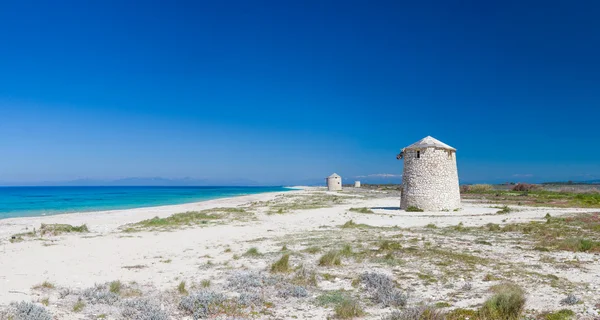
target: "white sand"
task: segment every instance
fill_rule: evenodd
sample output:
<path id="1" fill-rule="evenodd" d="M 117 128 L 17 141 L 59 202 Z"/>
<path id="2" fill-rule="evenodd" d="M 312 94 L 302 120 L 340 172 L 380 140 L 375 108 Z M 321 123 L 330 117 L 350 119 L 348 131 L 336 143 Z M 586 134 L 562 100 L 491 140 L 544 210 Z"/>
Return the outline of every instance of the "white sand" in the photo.
<path id="1" fill-rule="evenodd" d="M 98 212 L 68 214 L 39 217 L 16 218 L 0 220 L 0 306 L 12 301 L 29 300 L 33 298 L 31 287 L 44 281 L 49 281 L 61 287 L 83 288 L 118 279 L 152 285 L 160 289 L 172 288 L 177 281 L 198 273 L 199 267 L 207 262 L 222 263 L 231 258 L 223 254 L 225 248 L 230 247 L 242 253 L 254 244 L 249 241 L 261 238 L 274 239 L 301 232 L 316 230 L 323 226 L 334 227 L 342 224 L 350 219 L 373 226 L 418 227 L 433 223 L 439 226 L 456 225 L 461 222 L 466 226 L 484 225 L 488 223 L 519 222 L 543 218 L 546 213 L 554 215 L 572 212 L 586 212 L 590 209 L 524 208 L 519 212 L 503 215 L 494 214 L 497 210 L 486 204 L 463 203 L 464 208 L 460 212 L 444 213 L 410 213 L 397 210 L 399 199 L 393 198 L 362 199 L 358 197 L 353 198 L 350 203 L 322 209 L 304 210 L 282 215 L 272 215 L 258 214 L 255 221 L 244 222 L 185 229 L 169 232 L 152 232 L 124 233 L 119 230 L 121 226 L 157 216 L 166 217 L 174 213 L 220 207 L 234 207 L 248 204 L 254 201 L 266 201 L 274 199 L 279 193 L 265 193 L 179 205 Z M 30 240 L 18 243 L 10 243 L 6 240 L 13 234 L 39 228 L 41 223 L 62 223 L 74 225 L 87 224 L 91 233 L 84 235 L 63 235 L 56 237 L 54 244 L 47 247 L 43 241 Z M 376 213 L 370 215 L 348 212 L 349 207 L 372 207 Z M 291 191 L 286 194 L 300 194 L 309 192 L 315 188 L 306 188 L 305 190 Z M 144 269 L 128 269 L 122 267 L 142 265 Z M 311 314 L 316 317 L 326 316 L 322 314 Z M 168 258 L 171 263 L 160 263 Z M 263 267 L 259 262 L 255 267 Z"/>

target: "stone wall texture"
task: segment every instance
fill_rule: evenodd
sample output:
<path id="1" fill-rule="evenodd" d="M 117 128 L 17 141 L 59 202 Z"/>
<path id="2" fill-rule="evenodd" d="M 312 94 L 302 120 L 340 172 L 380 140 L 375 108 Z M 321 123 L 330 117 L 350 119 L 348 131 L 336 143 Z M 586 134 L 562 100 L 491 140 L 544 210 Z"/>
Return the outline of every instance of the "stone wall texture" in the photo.
<path id="1" fill-rule="evenodd" d="M 455 151 L 430 147 L 418 150 L 412 149 L 404 150 L 404 165 L 402 181 L 401 209 L 405 209 L 412 206 L 428 211 L 451 211 L 460 208 L 460 195 Z M 419 157 L 416 156 L 419 150 Z"/>
<path id="2" fill-rule="evenodd" d="M 327 186 L 329 191 L 337 191 L 342 190 L 342 181 L 341 177 L 327 177 L 326 180 Z"/>

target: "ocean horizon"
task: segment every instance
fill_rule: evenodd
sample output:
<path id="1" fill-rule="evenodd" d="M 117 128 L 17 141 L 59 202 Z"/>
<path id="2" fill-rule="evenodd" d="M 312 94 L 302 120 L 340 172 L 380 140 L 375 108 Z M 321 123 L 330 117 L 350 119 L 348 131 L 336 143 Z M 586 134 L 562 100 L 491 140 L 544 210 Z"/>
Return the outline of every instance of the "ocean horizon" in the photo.
<path id="1" fill-rule="evenodd" d="M 245 187 L 203 186 L 88 186 L 11 186 L 7 187 L 0 187 L 0 219 L 51 215 L 67 213 L 100 211 L 182 204 L 230 197 L 263 193 L 268 192 L 279 192 L 292 190 L 288 187 L 278 186 L 251 186 Z"/>

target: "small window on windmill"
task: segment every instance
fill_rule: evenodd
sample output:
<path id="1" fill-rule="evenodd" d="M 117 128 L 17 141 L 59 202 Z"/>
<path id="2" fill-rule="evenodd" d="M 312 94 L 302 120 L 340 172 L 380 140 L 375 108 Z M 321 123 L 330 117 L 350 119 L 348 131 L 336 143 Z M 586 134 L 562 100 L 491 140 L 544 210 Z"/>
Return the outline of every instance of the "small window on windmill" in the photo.
<path id="1" fill-rule="evenodd" d="M 448 151 L 448 159 L 452 159 L 452 153 L 453 155 L 452 151 Z"/>
<path id="2" fill-rule="evenodd" d="M 420 151 L 417 151 L 416 156 L 416 158 L 420 158 Z"/>

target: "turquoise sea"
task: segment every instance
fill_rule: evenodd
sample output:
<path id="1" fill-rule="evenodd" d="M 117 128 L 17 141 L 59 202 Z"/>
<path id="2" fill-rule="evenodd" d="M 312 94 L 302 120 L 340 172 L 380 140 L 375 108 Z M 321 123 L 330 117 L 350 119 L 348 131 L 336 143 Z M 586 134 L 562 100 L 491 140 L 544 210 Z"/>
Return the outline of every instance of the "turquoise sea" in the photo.
<path id="1" fill-rule="evenodd" d="M 180 204 L 236 196 L 290 190 L 284 187 L 135 187 L 0 187 L 0 219 L 16 217 L 36 216 L 75 212 L 108 210 Z"/>

